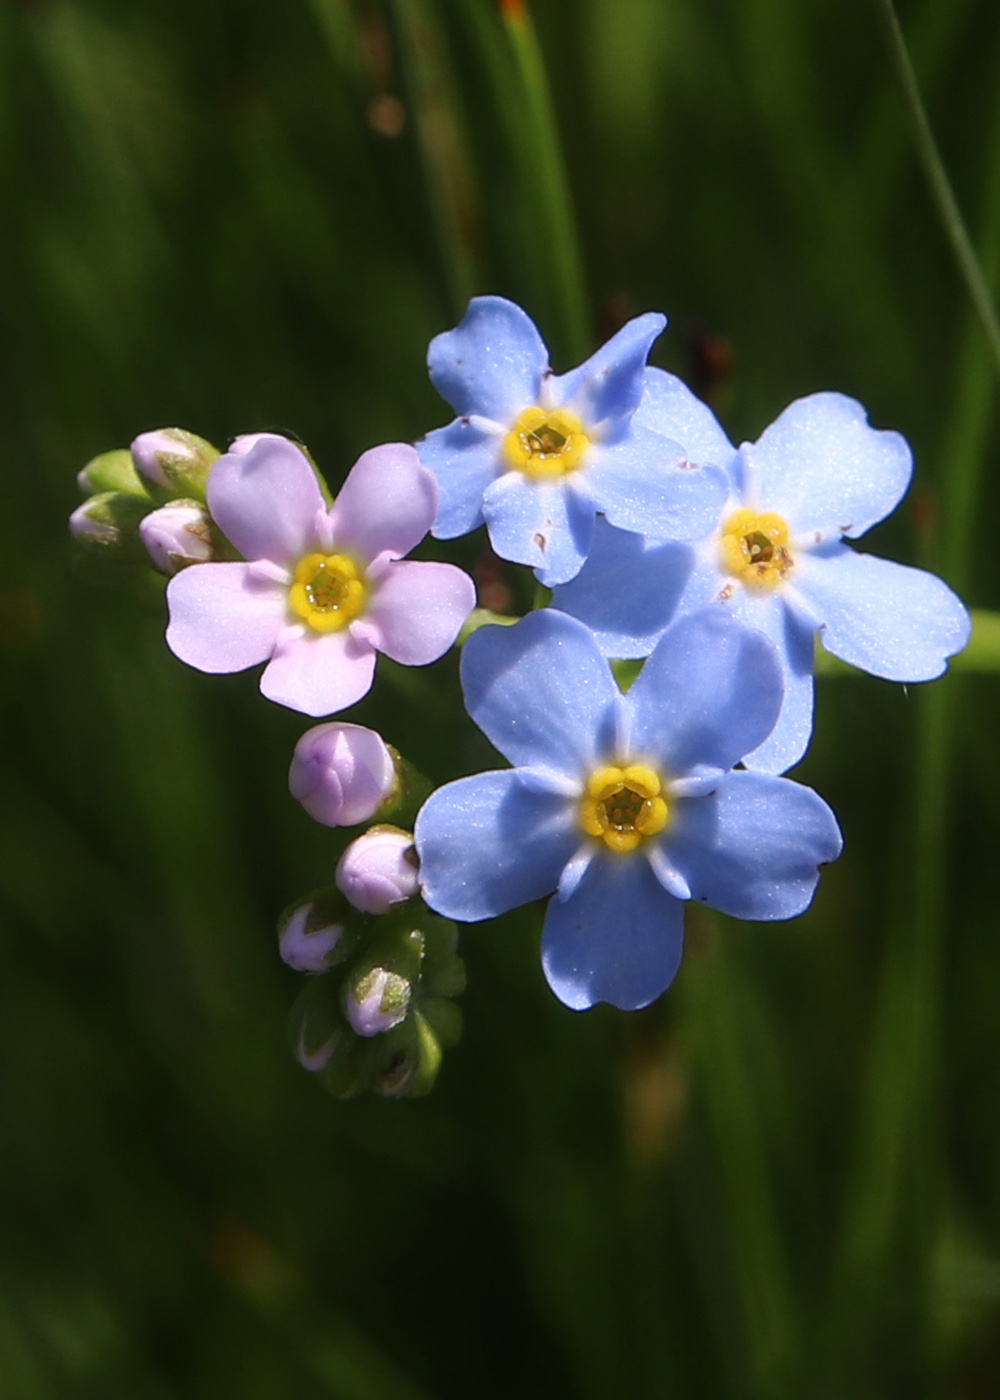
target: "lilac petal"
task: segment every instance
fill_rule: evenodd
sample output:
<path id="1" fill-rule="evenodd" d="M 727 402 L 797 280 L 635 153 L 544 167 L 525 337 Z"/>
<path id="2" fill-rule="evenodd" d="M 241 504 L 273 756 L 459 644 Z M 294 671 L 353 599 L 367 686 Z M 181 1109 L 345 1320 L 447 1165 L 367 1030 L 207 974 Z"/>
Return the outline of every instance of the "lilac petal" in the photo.
<path id="1" fill-rule="evenodd" d="M 268 559 L 280 564 L 290 564 L 315 546 L 314 522 L 317 512 L 326 508 L 313 468 L 301 448 L 282 436 L 261 433 L 249 451 L 228 452 L 213 464 L 207 487 L 208 506 L 216 523 L 233 545 L 247 560 Z"/>
<path id="2" fill-rule="evenodd" d="M 721 467 L 691 464 L 681 446 L 635 425 L 621 441 L 594 446 L 586 481 L 598 507 L 614 526 L 661 539 L 691 539 L 703 537 L 717 525 L 729 492 L 729 480 Z"/>
<path id="3" fill-rule="evenodd" d="M 936 575 L 839 546 L 835 551 L 803 556 L 796 581 L 798 589 L 823 626 L 820 634 L 824 647 L 838 657 L 877 676 L 899 681 L 925 681 L 944 673 L 947 658 L 962 650 L 969 638 L 971 626 L 968 613 L 959 598 Z"/>
<path id="4" fill-rule="evenodd" d="M 539 579 L 549 587 L 575 577 L 588 553 L 594 525 L 594 505 L 587 495 L 570 486 L 557 482 L 529 480 L 523 473 L 511 471 L 492 483 L 484 497 L 483 510 L 493 548 L 500 557 L 529 565 L 537 570 Z"/>
<path id="5" fill-rule="evenodd" d="M 663 543 L 617 529 L 598 516 L 590 553 L 578 576 L 554 590 L 553 606 L 581 620 L 591 629 L 604 656 L 630 658 L 647 656 L 672 620 L 696 560 L 691 546 L 677 542 Z"/>
<path id="6" fill-rule="evenodd" d="M 558 998 L 574 1010 L 584 1010 L 603 1000 L 625 1011 L 647 1006 L 667 989 L 680 966 L 683 944 L 683 905 L 660 886 L 645 858 L 639 853 L 631 856 L 599 855 L 592 862 L 575 893 L 564 902 L 554 898 L 548 906 L 543 933 L 542 958 L 546 978 Z"/>
<path id="7" fill-rule="evenodd" d="M 786 919 L 798 914 L 810 904 L 822 866 L 839 856 L 843 842 L 833 812 L 814 791 L 783 777 L 737 771 L 722 777 L 713 795 L 678 802 L 661 844 L 672 866 L 689 884 L 693 898 L 734 917 L 761 920 Z"/>
<path id="8" fill-rule="evenodd" d="M 293 636 L 278 648 L 261 678 L 260 689 L 267 698 L 313 717 L 319 717 L 337 712 L 361 699 L 371 687 L 376 656 L 370 645 L 358 642 L 346 631 Z"/>
<path id="9" fill-rule="evenodd" d="M 664 634 L 628 693 L 627 703 L 632 713 L 631 751 L 663 765 L 670 778 L 682 777 L 700 765 L 727 770 L 764 740 L 778 719 L 783 693 L 780 663 L 774 647 L 764 636 L 739 624 L 723 609 L 714 607 L 681 619 Z"/>
<path id="10" fill-rule="evenodd" d="M 417 815 L 415 834 L 423 896 L 432 909 L 451 918 L 472 922 L 497 915 L 552 892 L 580 839 L 574 802 L 536 782 L 523 783 L 520 769 L 480 774 L 454 782 L 434 792 Z"/>
<path id="11" fill-rule="evenodd" d="M 433 534 L 438 538 L 449 539 L 464 535 L 483 523 L 483 495 L 500 471 L 506 471 L 506 464 L 501 462 L 502 439 L 495 427 L 477 419 L 459 418 L 446 427 L 429 432 L 417 445 L 420 461 L 436 478 L 440 497 L 437 515 L 433 525 Z"/>
<path id="12" fill-rule="evenodd" d="M 548 368 L 548 353 L 533 322 L 519 306 L 499 296 L 474 297 L 458 327 L 433 338 L 428 351 L 428 369 L 435 388 L 460 416 L 476 414 L 508 424 L 522 408 L 538 403 L 541 381 Z"/>
<path id="13" fill-rule="evenodd" d="M 579 782 L 614 747 L 620 695 L 610 669 L 586 627 L 556 610 L 544 609 L 531 613 L 512 627 L 486 626 L 473 633 L 463 648 L 461 673 L 467 711 L 497 749 L 512 763 L 553 768 Z"/>
<path id="14" fill-rule="evenodd" d="M 781 592 L 763 595 L 741 588 L 733 599 L 732 614 L 745 624 L 762 632 L 774 643 L 779 657 L 784 685 L 784 698 L 780 715 L 769 735 L 754 751 L 744 756 L 745 766 L 756 771 L 774 774 L 783 773 L 799 761 L 807 750 L 813 730 L 815 622 L 804 616 Z"/>
<path id="15" fill-rule="evenodd" d="M 247 563 L 208 563 L 188 567 L 169 581 L 166 593 L 170 617 L 165 640 L 174 654 L 189 665 L 208 673 L 225 673 L 243 670 L 268 658 L 286 622 L 286 588 L 270 579 L 261 579 Z"/>
<path id="16" fill-rule="evenodd" d="M 548 391 L 553 403 L 574 410 L 587 426 L 607 422 L 623 422 L 631 418 L 642 398 L 646 363 L 652 344 L 666 326 L 668 320 L 660 313 L 646 313 L 629 321 L 591 357 L 574 370 L 549 380 Z"/>
<path id="17" fill-rule="evenodd" d="M 374 593 L 365 620 L 374 623 L 380 634 L 379 650 L 403 665 L 425 665 L 441 657 L 454 642 L 463 624 L 476 603 L 475 589 L 471 579 L 460 569 L 447 563 L 400 561 L 391 564 Z"/>
<path id="18" fill-rule="evenodd" d="M 335 548 L 346 548 L 365 565 L 384 551 L 397 558 L 411 551 L 427 534 L 437 511 L 438 491 L 433 474 L 420 463 L 416 450 L 408 444 L 386 444 L 364 452 L 349 473 L 330 511 Z"/>
<path id="19" fill-rule="evenodd" d="M 892 511 L 907 489 L 912 471 L 912 457 L 905 439 L 896 432 L 871 429 L 861 403 L 838 393 L 818 393 L 792 403 L 754 444 L 741 449 L 749 479 L 760 482 L 760 508 L 784 514 L 795 532 L 836 529 L 854 539 Z"/>
<path id="20" fill-rule="evenodd" d="M 648 429 L 681 445 L 689 460 L 702 465 L 710 463 L 725 469 L 735 454 L 735 449 L 710 409 L 677 377 L 654 367 L 648 367 L 646 375 L 644 396 L 632 421 L 634 427 Z"/>

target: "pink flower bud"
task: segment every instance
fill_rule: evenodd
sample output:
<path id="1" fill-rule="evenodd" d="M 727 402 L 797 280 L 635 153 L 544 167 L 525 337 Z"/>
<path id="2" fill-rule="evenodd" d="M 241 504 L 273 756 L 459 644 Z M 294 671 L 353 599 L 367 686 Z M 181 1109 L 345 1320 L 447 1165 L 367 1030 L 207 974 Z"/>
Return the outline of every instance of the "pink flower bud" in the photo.
<path id="1" fill-rule="evenodd" d="M 284 962 L 297 971 L 316 974 L 327 973 L 331 964 L 330 956 L 342 941 L 344 934 L 343 923 L 334 922 L 320 927 L 311 928 L 309 924 L 317 921 L 312 917 L 314 906 L 310 901 L 295 908 L 279 930 L 279 953 Z"/>
<path id="2" fill-rule="evenodd" d="M 395 765 L 390 751 L 376 732 L 358 725 L 332 722 L 313 727 L 300 738 L 295 748 L 288 778 L 291 793 L 315 820 L 328 826 L 351 826 L 371 819 L 391 793 L 397 781 Z"/>
<path id="3" fill-rule="evenodd" d="M 156 509 L 142 519 L 139 528 L 139 534 L 154 565 L 159 571 L 169 576 L 187 565 L 212 561 L 215 555 L 210 518 L 206 510 L 195 501 L 178 500 Z"/>
<path id="4" fill-rule="evenodd" d="M 400 975 L 381 967 L 375 967 L 348 989 L 345 998 L 345 1010 L 352 1028 L 359 1037 L 372 1037 L 391 1029 L 402 1021 L 408 1012 L 411 993 L 410 983 Z"/>
<path id="5" fill-rule="evenodd" d="M 139 477 L 156 498 L 202 495 L 210 469 L 219 454 L 211 444 L 194 434 L 180 428 L 166 428 L 146 432 L 136 437 L 129 448 Z"/>
<path id="6" fill-rule="evenodd" d="M 418 873 L 412 834 L 392 827 L 371 827 L 347 847 L 336 866 L 335 879 L 337 886 L 353 906 L 365 913 L 384 914 L 393 906 L 414 896 L 418 889 Z"/>

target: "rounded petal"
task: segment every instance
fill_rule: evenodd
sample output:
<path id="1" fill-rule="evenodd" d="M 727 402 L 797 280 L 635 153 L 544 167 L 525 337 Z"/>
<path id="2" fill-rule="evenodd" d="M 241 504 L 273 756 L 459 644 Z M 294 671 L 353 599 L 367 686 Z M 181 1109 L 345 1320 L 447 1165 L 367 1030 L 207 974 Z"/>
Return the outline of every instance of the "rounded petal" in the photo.
<path id="1" fill-rule="evenodd" d="M 520 472 L 508 472 L 490 486 L 484 497 L 483 510 L 493 549 L 503 558 L 530 565 L 544 584 L 554 586 L 575 576 L 588 554 L 594 526 L 594 505 L 588 496 L 567 485 L 556 482 L 530 480 Z"/>
<path id="2" fill-rule="evenodd" d="M 632 425 L 648 429 L 681 445 L 689 460 L 702 465 L 710 463 L 725 469 L 735 454 L 735 449 L 712 412 L 678 377 L 651 366 L 646 372 L 645 391 Z"/>
<path id="3" fill-rule="evenodd" d="M 895 508 L 908 486 L 912 472 L 912 456 L 908 445 L 900 433 L 871 429 L 864 408 L 856 401 L 838 393 L 818 393 L 792 403 L 754 444 L 741 448 L 746 480 L 759 483 L 761 508 L 783 514 L 797 532 L 835 528 L 848 537 L 858 537 Z"/>
<path id="4" fill-rule="evenodd" d="M 415 449 L 407 444 L 384 444 L 363 453 L 347 476 L 331 510 L 332 531 L 336 547 L 348 548 L 362 563 L 367 563 L 384 551 L 398 558 L 412 550 L 428 533 L 437 511 L 438 491 L 434 475 L 421 464 Z"/>
<path id="5" fill-rule="evenodd" d="M 371 687 L 374 672 L 375 654 L 370 644 L 358 642 L 346 631 L 293 636 L 279 646 L 261 678 L 260 689 L 267 698 L 313 717 L 318 717 L 337 712 L 361 699 Z"/>
<path id="6" fill-rule="evenodd" d="M 546 977 L 557 997 L 572 1009 L 584 1010 L 603 1000 L 625 1011 L 647 1006 L 664 992 L 675 976 L 681 960 L 683 941 L 683 905 L 662 888 L 642 854 L 625 857 L 598 855 L 591 863 L 576 892 L 564 902 L 554 898 L 547 907 L 541 956 Z"/>
<path id="7" fill-rule="evenodd" d="M 660 313 L 646 313 L 629 321 L 592 356 L 577 368 L 564 375 L 550 378 L 548 391 L 554 405 L 572 407 L 586 425 L 627 421 L 638 407 L 643 394 L 646 363 L 652 344 L 666 326 L 668 320 Z"/>
<path id="8" fill-rule="evenodd" d="M 548 368 L 548 353 L 533 322 L 519 306 L 497 295 L 473 298 L 459 327 L 434 337 L 428 350 L 428 369 L 435 388 L 460 416 L 475 414 L 507 423 L 524 407 L 538 403 L 541 381 Z"/>
<path id="9" fill-rule="evenodd" d="M 211 563 L 190 566 L 170 580 L 166 593 L 170 619 L 166 634 L 167 645 L 179 659 L 206 673 L 226 673 L 240 671 L 267 659 L 286 623 L 286 588 L 254 575 L 250 565 L 242 563 Z"/>
<path id="10" fill-rule="evenodd" d="M 954 592 L 936 575 L 841 547 L 829 553 L 803 556 L 797 582 L 799 591 L 822 624 L 820 636 L 825 648 L 845 661 L 878 676 L 895 681 L 924 681 L 944 673 L 947 658 L 962 650 L 969 640 L 971 625 L 967 610 Z"/>
<path id="11" fill-rule="evenodd" d="M 435 475 L 439 492 L 438 512 L 432 528 L 435 537 L 449 539 L 464 535 L 483 523 L 483 495 L 502 468 L 500 460 L 501 440 L 495 430 L 474 419 L 459 418 L 446 427 L 430 432 L 416 445 L 421 463 Z"/>
<path id="12" fill-rule="evenodd" d="M 780 662 L 773 645 L 763 635 L 736 622 L 725 609 L 713 607 L 678 620 L 662 637 L 625 698 L 632 715 L 631 753 L 661 761 L 670 777 L 682 777 L 700 765 L 727 770 L 763 741 L 777 721 L 783 694 Z"/>
<path id="13" fill-rule="evenodd" d="M 463 648 L 461 674 L 467 711 L 497 749 L 514 764 L 548 767 L 579 780 L 614 747 L 620 694 L 609 667 L 588 630 L 579 622 L 555 610 L 545 609 L 531 613 L 512 627 L 488 626 L 475 631 Z"/>
<path id="14" fill-rule="evenodd" d="M 833 812 L 815 792 L 786 778 L 757 773 L 735 772 L 723 776 L 712 796 L 680 800 L 661 843 L 669 862 L 688 884 L 693 898 L 734 917 L 759 920 L 786 919 L 801 913 L 812 900 L 821 867 L 841 854 L 842 838 Z"/>
<path id="15" fill-rule="evenodd" d="M 314 524 L 317 512 L 326 508 L 314 470 L 301 448 L 286 438 L 273 434 L 260 434 L 249 451 L 232 451 L 219 458 L 212 467 L 207 486 L 207 500 L 213 519 L 233 545 L 247 560 L 268 559 L 280 564 L 289 564 L 314 547 Z"/>
<path id="16" fill-rule="evenodd" d="M 717 525 L 730 489 L 724 469 L 712 465 L 700 466 L 690 461 L 679 445 L 650 431 L 634 426 L 619 442 L 595 445 L 587 472 L 587 483 L 597 506 L 614 526 L 661 539 L 694 539 L 703 537 Z"/>
<path id="17" fill-rule="evenodd" d="M 482 773 L 449 784 L 433 793 L 417 816 L 415 833 L 423 895 L 429 906 L 447 917 L 469 922 L 495 916 L 552 892 L 580 839 L 573 802 L 563 795 L 522 779 L 522 769 Z"/>
<path id="18" fill-rule="evenodd" d="M 382 638 L 377 648 L 403 665 L 425 665 L 441 657 L 455 641 L 462 626 L 476 602 L 475 589 L 471 579 L 460 569 L 448 563 L 402 561 L 391 564 L 372 597 L 365 619 L 375 624 Z"/>
<path id="19" fill-rule="evenodd" d="M 782 773 L 799 761 L 807 750 L 813 732 L 815 624 L 780 595 L 762 596 L 741 588 L 733 600 L 732 613 L 746 625 L 760 630 L 774 643 L 780 660 L 784 689 L 784 699 L 778 720 L 764 742 L 744 757 L 745 766 L 756 771 L 775 774 Z"/>
<path id="20" fill-rule="evenodd" d="M 633 658 L 647 656 L 672 620 L 697 558 L 690 546 L 679 542 L 659 542 L 635 533 L 618 530 L 598 516 L 590 553 L 578 576 L 554 590 L 553 606 L 581 620 L 591 629 L 603 654 L 614 658 Z"/>

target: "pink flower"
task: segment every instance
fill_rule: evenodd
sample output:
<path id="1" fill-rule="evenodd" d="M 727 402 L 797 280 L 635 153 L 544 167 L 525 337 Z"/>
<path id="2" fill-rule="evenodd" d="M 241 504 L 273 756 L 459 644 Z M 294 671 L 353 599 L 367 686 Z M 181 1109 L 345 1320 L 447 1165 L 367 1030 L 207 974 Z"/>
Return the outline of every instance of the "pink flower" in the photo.
<path id="1" fill-rule="evenodd" d="M 208 480 L 207 497 L 212 518 L 247 562 L 199 564 L 183 570 L 168 584 L 168 645 L 180 659 L 207 673 L 234 672 L 267 660 L 260 687 L 266 697 L 315 717 L 334 713 L 359 700 L 372 686 L 376 650 L 405 665 L 425 665 L 437 659 L 453 644 L 476 599 L 473 584 L 465 573 L 450 564 L 401 560 L 428 532 L 437 508 L 436 482 L 409 445 L 389 444 L 366 451 L 351 470 L 335 503 L 327 509 L 312 467 L 301 448 L 281 436 L 263 434 L 218 459 Z"/>

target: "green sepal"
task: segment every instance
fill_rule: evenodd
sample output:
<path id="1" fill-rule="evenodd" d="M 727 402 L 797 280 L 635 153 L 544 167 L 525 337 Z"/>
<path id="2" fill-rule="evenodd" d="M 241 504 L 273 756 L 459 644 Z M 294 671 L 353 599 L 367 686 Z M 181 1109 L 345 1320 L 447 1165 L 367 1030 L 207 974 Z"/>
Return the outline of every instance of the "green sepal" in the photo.
<path id="1" fill-rule="evenodd" d="M 120 492 L 139 497 L 149 503 L 150 498 L 142 481 L 136 472 L 132 456 L 128 449 L 118 449 L 101 454 L 92 459 L 78 474 L 77 481 L 84 496 L 108 492 Z"/>
<path id="2" fill-rule="evenodd" d="M 112 559 L 120 563 L 143 563 L 149 566 L 149 558 L 138 532 L 139 523 L 150 510 L 150 499 L 119 491 L 106 491 L 93 496 L 77 510 L 71 520 L 85 519 L 88 527 L 85 531 L 72 529 L 73 537 L 80 546 L 90 554 Z"/>

